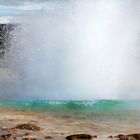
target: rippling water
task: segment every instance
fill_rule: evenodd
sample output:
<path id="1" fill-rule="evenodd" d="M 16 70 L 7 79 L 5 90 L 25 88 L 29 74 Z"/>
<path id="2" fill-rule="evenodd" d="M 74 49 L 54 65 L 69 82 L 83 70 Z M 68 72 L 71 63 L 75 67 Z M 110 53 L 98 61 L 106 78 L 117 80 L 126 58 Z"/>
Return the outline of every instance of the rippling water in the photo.
<path id="1" fill-rule="evenodd" d="M 60 117 L 68 118 L 72 118 L 99 121 L 115 121 L 130 122 L 128 123 L 135 121 L 140 121 L 139 117 L 140 113 L 140 108 L 137 106 L 140 106 L 140 102 L 138 101 L 129 101 L 109 100 L 105 100 L 85 101 L 51 101 L 36 100 L 32 101 L 1 101 L 0 104 L 0 108 L 17 109 L 15 110 L 24 111 L 30 111 L 40 113 L 43 115 L 49 114 L 50 115 L 54 115 Z"/>

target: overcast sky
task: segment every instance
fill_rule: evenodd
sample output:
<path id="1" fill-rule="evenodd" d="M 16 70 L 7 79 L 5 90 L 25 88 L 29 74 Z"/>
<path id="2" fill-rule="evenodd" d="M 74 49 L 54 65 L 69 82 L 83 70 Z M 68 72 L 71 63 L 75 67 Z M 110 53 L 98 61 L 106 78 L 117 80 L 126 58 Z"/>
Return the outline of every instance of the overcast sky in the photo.
<path id="1" fill-rule="evenodd" d="M 0 3 L 6 5 L 11 5 L 9 6 L 16 5 L 22 5 L 28 3 L 33 3 L 40 2 L 49 1 L 47 0 L 21 0 L 23 1 L 17 0 L 0 0 Z"/>
<path id="2" fill-rule="evenodd" d="M 0 0 L 0 12 L 1 10 L 0 15 L 3 16 L 14 16 L 18 15 L 16 16 L 31 14 L 41 11 L 55 12 L 56 9 L 65 9 L 64 2 L 66 5 L 71 4 L 67 1 L 63 0 L 59 1 L 53 0 L 26 0 L 22 1 L 18 0 Z"/>

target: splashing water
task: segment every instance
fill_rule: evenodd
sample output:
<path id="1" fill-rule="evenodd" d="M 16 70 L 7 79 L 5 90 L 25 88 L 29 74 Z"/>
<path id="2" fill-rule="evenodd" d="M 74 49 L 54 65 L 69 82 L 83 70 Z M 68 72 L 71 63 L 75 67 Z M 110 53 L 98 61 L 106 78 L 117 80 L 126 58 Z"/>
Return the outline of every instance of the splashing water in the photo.
<path id="1" fill-rule="evenodd" d="M 20 30 L 15 32 L 17 39 L 16 44 L 13 43 L 14 52 L 16 59 L 16 63 L 14 60 L 11 65 L 11 69 L 15 69 L 20 73 L 19 84 L 17 94 L 19 98 L 57 99 L 64 100 L 62 99 L 89 100 L 98 99 L 139 98 L 140 84 L 139 48 L 140 18 L 139 1 L 135 0 L 124 1 L 118 0 L 110 1 L 112 0 L 100 0 L 96 1 L 86 0 L 81 1 L 77 0 L 75 1 L 71 0 L 69 1 L 54 1 L 46 3 L 43 1 L 40 2 L 41 8 L 30 15 L 26 12 L 26 16 L 20 17 Z M 30 7 L 26 8 L 26 10 Z"/>

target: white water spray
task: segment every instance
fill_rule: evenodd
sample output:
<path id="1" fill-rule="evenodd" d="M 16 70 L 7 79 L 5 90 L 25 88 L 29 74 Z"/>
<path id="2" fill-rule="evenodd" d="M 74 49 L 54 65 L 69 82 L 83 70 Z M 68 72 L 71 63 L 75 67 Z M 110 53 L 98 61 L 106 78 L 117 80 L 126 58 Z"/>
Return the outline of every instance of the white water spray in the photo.
<path id="1" fill-rule="evenodd" d="M 20 64 L 21 78 L 21 88 L 19 96 L 23 98 L 62 99 L 60 100 L 69 99 L 81 100 L 104 99 L 135 98 L 140 98 L 140 76 L 139 53 L 139 40 L 140 26 L 139 28 L 140 20 L 140 11 L 138 8 L 138 4 L 140 4 L 137 0 L 133 1 L 131 0 L 127 1 L 115 0 L 95 0 L 71 1 L 73 0 L 67 2 L 63 1 L 59 3 L 55 1 L 58 8 L 50 10 L 52 11 L 43 10 L 36 15 L 29 17 L 24 17 L 22 24 L 22 29 L 19 34 L 20 39 L 22 40 L 17 43 L 19 48 L 21 48 L 20 54 L 23 58 Z"/>

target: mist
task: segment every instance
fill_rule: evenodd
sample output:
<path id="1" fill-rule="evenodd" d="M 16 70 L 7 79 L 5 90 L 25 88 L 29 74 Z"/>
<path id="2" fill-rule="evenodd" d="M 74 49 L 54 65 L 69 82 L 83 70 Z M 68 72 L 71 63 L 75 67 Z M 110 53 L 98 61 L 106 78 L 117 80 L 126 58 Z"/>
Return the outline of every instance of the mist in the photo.
<path id="1" fill-rule="evenodd" d="M 13 48 L 11 51 L 10 57 L 7 57 L 8 63 L 11 62 L 9 67 L 18 73 L 16 81 L 18 81 L 18 88 L 15 87 L 16 98 L 35 99 L 68 100 L 83 100 L 106 99 L 140 99 L 140 50 L 139 46 L 140 42 L 140 2 L 137 0 L 93 0 L 78 0 L 72 1 L 53 1 L 54 3 L 53 8 L 43 8 L 34 15 L 30 16 L 26 15 L 20 19 L 21 24 L 19 29 L 15 30 L 16 38 L 16 42 L 13 43 Z M 11 60 L 13 56 L 14 61 Z"/>

